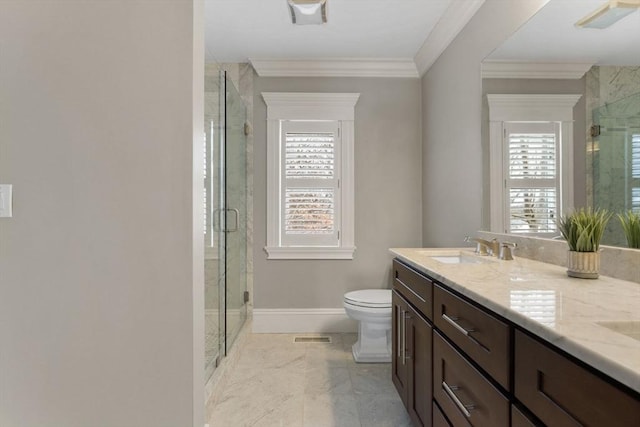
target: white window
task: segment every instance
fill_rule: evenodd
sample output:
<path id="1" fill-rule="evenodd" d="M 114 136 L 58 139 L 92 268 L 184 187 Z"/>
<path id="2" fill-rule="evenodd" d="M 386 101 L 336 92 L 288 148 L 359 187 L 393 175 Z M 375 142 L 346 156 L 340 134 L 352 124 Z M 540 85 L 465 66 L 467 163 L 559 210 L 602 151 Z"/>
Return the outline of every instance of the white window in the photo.
<path id="1" fill-rule="evenodd" d="M 559 174 L 561 167 L 559 163 L 560 139 L 560 123 L 525 123 L 505 122 L 503 135 L 505 147 L 504 154 L 505 176 L 504 219 L 508 232 L 526 234 L 555 234 L 557 230 L 556 223 L 561 192 Z"/>
<path id="2" fill-rule="evenodd" d="M 490 179 L 491 231 L 546 236 L 557 234 L 556 219 L 573 206 L 573 108 L 582 95 L 487 95 L 489 105 L 490 127 Z"/>
<path id="3" fill-rule="evenodd" d="M 267 108 L 267 244 L 265 249 L 269 259 L 352 259 L 354 251 L 354 182 L 353 173 L 354 127 L 354 110 L 359 94 L 300 93 L 263 93 Z"/>

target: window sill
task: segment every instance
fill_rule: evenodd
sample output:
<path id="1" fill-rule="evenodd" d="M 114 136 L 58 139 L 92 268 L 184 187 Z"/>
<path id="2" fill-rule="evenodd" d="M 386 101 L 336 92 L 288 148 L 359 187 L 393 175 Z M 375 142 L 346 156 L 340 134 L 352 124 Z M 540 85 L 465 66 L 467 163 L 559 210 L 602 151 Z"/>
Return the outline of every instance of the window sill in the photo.
<path id="1" fill-rule="evenodd" d="M 268 247 L 264 247 L 265 251 L 267 254 L 267 259 L 274 260 L 314 259 L 319 260 L 352 260 L 356 247 Z"/>

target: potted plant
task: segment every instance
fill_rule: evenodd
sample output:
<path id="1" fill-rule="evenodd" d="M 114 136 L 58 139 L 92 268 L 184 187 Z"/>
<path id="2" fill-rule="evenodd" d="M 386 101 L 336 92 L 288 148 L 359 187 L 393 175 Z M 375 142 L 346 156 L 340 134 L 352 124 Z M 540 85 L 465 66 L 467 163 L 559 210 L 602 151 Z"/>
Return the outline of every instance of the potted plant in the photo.
<path id="1" fill-rule="evenodd" d="M 558 224 L 559 231 L 567 242 L 569 247 L 567 262 L 567 273 L 570 277 L 585 278 L 589 278 L 593 279 L 598 278 L 600 261 L 599 245 L 607 223 L 612 214 L 604 209 L 581 208 L 581 209 L 569 214 L 560 217 Z"/>
<path id="2" fill-rule="evenodd" d="M 626 237 L 629 248 L 640 248 L 640 213 L 635 213 L 630 210 L 624 214 L 617 214 L 620 221 Z"/>

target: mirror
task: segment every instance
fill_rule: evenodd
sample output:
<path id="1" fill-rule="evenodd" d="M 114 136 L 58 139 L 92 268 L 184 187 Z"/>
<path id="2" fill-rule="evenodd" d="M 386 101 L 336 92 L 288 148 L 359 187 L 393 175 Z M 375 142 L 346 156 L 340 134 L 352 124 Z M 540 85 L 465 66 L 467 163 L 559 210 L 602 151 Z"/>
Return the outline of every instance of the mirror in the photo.
<path id="1" fill-rule="evenodd" d="M 573 161 L 574 203 L 576 207 L 589 206 L 605 208 L 616 213 L 623 213 L 631 209 L 640 213 L 640 44 L 640 10 L 635 10 L 606 29 L 580 28 L 574 24 L 605 4 L 608 0 L 550 0 L 539 12 L 487 57 L 483 63 L 483 134 L 485 182 L 484 210 L 489 213 L 489 117 L 486 94 L 582 94 L 573 111 Z M 627 247 L 627 243 L 616 215 L 610 220 L 602 244 Z M 489 218 L 485 213 L 484 227 L 489 230 Z"/>

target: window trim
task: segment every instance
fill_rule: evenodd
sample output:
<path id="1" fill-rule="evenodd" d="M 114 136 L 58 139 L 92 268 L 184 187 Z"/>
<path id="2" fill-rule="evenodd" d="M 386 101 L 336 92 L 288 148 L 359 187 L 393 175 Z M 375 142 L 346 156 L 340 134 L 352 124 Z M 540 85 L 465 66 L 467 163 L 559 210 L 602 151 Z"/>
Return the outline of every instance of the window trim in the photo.
<path id="1" fill-rule="evenodd" d="M 352 259 L 355 250 L 354 233 L 355 226 L 354 221 L 355 202 L 354 181 L 354 129 L 355 107 L 360 93 L 285 93 L 263 92 L 262 96 L 267 106 L 267 244 L 265 248 L 267 259 Z M 339 121 L 341 136 L 340 152 L 341 164 L 341 186 L 340 201 L 341 211 L 339 228 L 340 232 L 339 245 L 334 247 L 312 246 L 283 246 L 280 241 L 281 163 L 281 141 L 280 122 L 287 120 L 306 120 Z"/>
<path id="2" fill-rule="evenodd" d="M 508 225 L 505 221 L 504 208 L 505 204 L 504 199 L 505 167 L 504 162 L 504 122 L 559 122 L 561 126 L 560 133 L 560 149 L 559 153 L 561 169 L 558 174 L 561 193 L 559 199 L 558 216 L 573 208 L 574 199 L 573 178 L 573 142 L 573 108 L 582 96 L 581 94 L 487 94 L 489 110 L 490 154 L 489 158 L 490 196 L 490 231 L 503 233 L 508 231 Z"/>

